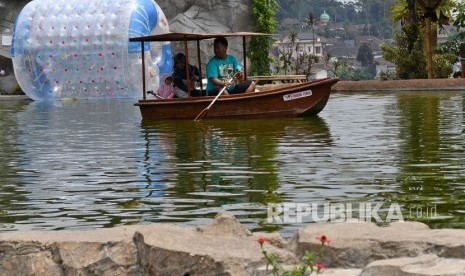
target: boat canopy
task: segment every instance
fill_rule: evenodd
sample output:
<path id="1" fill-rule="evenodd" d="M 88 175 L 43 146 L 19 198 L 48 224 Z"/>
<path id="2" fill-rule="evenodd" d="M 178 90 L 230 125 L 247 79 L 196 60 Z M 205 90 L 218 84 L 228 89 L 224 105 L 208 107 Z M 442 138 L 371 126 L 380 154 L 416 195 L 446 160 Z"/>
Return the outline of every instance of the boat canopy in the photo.
<path id="1" fill-rule="evenodd" d="M 155 41 L 198 41 L 202 40 L 215 38 L 223 36 L 224 37 L 236 37 L 240 36 L 244 37 L 249 36 L 270 36 L 271 34 L 252 32 L 243 32 L 221 33 L 190 33 L 172 32 L 168 32 L 170 33 L 165 33 L 154 35 L 135 37 L 129 39 L 130 42 Z"/>
<path id="2" fill-rule="evenodd" d="M 188 97 L 190 97 L 191 85 L 189 70 L 188 71 L 189 57 L 187 43 L 190 41 L 197 41 L 198 66 L 201 71 L 200 49 L 200 41 L 220 37 L 242 37 L 243 45 L 243 67 L 245 80 L 247 77 L 246 54 L 246 48 L 245 37 L 250 36 L 270 36 L 271 34 L 251 32 L 243 32 L 221 33 L 190 33 L 172 32 L 163 33 L 154 35 L 129 38 L 130 42 L 141 42 L 142 70 L 143 94 L 143 99 L 146 99 L 145 67 L 144 43 L 168 41 L 184 41 L 184 49 L 186 69 L 188 93 Z M 202 83 L 200 88 L 203 89 Z"/>

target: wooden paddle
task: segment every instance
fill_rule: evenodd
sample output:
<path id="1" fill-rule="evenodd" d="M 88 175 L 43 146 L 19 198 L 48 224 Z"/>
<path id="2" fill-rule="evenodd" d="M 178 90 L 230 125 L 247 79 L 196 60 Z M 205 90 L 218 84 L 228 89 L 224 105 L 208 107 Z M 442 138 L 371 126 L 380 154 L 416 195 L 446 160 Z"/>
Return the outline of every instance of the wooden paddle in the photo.
<path id="1" fill-rule="evenodd" d="M 227 85 L 223 87 L 218 94 L 210 104 L 198 114 L 194 120 L 195 121 L 197 121 L 201 119 L 205 116 L 216 101 L 221 95 L 229 85 Z M 236 73 L 232 76 L 228 82 L 229 84 L 233 80 L 238 72 L 240 72 L 241 71 L 236 71 Z"/>

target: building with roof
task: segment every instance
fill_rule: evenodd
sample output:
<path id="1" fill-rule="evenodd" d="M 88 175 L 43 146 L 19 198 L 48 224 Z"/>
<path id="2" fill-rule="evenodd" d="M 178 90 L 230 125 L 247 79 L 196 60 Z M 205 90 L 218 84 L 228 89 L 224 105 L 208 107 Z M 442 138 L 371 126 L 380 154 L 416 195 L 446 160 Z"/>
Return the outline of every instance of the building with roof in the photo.
<path id="1" fill-rule="evenodd" d="M 292 57 L 297 57 L 297 54 L 302 55 L 306 54 L 307 55 L 313 54 L 321 58 L 325 55 L 324 50 L 326 43 L 324 39 L 315 35 L 311 32 L 304 32 L 297 34 L 296 42 L 298 47 L 298 52 L 296 52 L 296 46 L 292 44 L 288 36 L 285 37 L 281 40 L 279 40 L 273 44 L 273 48 L 277 48 L 278 52 L 284 53 L 288 53 L 292 52 L 293 53 Z"/>
<path id="2" fill-rule="evenodd" d="M 324 11 L 323 14 L 320 15 L 320 24 L 323 25 L 327 25 L 330 21 L 331 19 L 329 15 Z"/>

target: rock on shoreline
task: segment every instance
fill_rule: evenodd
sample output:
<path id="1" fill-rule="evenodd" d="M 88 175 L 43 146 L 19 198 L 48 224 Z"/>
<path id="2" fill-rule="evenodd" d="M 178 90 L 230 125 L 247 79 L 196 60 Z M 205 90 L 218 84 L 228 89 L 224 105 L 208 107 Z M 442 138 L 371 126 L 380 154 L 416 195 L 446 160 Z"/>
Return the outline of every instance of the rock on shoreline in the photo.
<path id="1" fill-rule="evenodd" d="M 379 275 L 465 275 L 465 230 L 449 229 L 429 229 L 425 224 L 414 222 L 396 222 L 387 227 L 379 227 L 370 223 L 361 223 L 313 224 L 298 230 L 288 242 L 275 233 L 252 233 L 243 227 L 231 214 L 218 214 L 210 224 L 202 227 L 183 227 L 170 224 L 156 224 L 132 226 L 125 226 L 87 231 L 53 231 L 9 232 L 0 234 L 0 275 L 272 275 L 265 269 L 267 263 L 256 240 L 260 236 L 267 236 L 272 242 L 264 244 L 264 250 L 279 255 L 285 267 L 293 267 L 307 250 L 319 251 L 322 245 L 315 237 L 324 234 L 332 239 L 330 246 L 325 246 L 324 263 L 328 268 L 322 275 L 360 276 Z"/>

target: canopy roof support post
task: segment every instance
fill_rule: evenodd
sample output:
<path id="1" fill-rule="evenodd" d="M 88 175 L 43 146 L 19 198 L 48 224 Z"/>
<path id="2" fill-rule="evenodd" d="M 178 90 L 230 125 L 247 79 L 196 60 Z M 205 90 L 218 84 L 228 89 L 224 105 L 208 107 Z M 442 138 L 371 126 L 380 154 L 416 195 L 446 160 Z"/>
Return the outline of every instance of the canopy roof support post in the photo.
<path id="1" fill-rule="evenodd" d="M 184 36 L 184 44 L 185 60 L 185 64 L 187 80 L 188 97 L 192 96 L 191 95 L 191 82 L 189 66 L 189 60 L 188 49 L 187 38 L 188 37 Z"/>
<path id="2" fill-rule="evenodd" d="M 198 66 L 201 78 L 199 81 L 200 81 L 200 87 L 202 91 L 203 89 L 202 72 L 201 68 L 201 64 L 200 47 L 200 40 L 197 40 L 197 48 L 198 62 Z"/>
<path id="3" fill-rule="evenodd" d="M 142 66 L 142 74 L 143 92 L 143 100 L 146 100 L 146 88 L 145 71 L 145 61 L 144 46 L 144 41 L 141 41 L 141 48 Z"/>
<path id="4" fill-rule="evenodd" d="M 243 50 L 243 58 L 244 70 L 243 74 L 244 76 L 244 80 L 247 80 L 247 72 L 246 55 L 246 41 L 245 36 L 242 36 Z"/>

